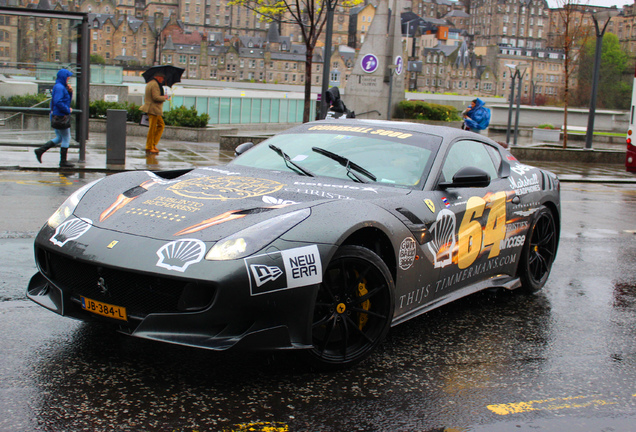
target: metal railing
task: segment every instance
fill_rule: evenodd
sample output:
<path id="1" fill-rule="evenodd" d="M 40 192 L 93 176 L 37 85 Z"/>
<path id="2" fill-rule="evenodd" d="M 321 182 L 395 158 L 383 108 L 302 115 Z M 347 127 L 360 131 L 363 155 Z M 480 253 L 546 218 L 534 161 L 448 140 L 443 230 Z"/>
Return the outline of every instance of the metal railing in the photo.
<path id="1" fill-rule="evenodd" d="M 30 107 L 0 107 L 0 111 L 19 111 L 7 117 L 0 119 L 0 125 L 5 126 L 8 120 L 20 116 L 21 120 L 20 122 L 21 126 L 19 130 L 24 131 L 24 116 L 25 112 L 50 112 L 50 108 L 36 108 L 37 106 L 42 104 L 46 102 L 50 102 L 51 98 L 48 98 L 44 100 L 35 104 Z"/>

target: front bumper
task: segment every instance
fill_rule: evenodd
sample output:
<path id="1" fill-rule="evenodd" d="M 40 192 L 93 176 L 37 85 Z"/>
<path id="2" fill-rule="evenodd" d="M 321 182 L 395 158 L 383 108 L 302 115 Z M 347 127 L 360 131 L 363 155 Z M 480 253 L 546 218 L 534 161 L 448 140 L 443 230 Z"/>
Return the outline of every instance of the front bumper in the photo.
<path id="1" fill-rule="evenodd" d="M 120 331 L 132 336 L 170 343 L 215 350 L 225 350 L 231 348 L 262 349 L 282 349 L 307 348 L 311 346 L 311 323 L 318 284 L 254 294 L 244 260 L 201 263 L 206 269 L 188 274 L 184 272 L 175 276 L 171 271 L 151 267 L 144 272 L 137 264 L 124 267 L 114 265 L 104 258 L 95 260 L 73 253 L 50 246 L 45 242 L 36 240 L 36 261 L 40 271 L 32 277 L 27 290 L 27 298 L 57 314 L 88 322 L 105 322 L 113 325 Z M 119 320 L 95 314 L 82 308 L 82 297 L 125 308 L 127 320 Z M 273 245 L 263 259 L 270 259 L 279 249 Z M 321 255 L 330 253 L 331 247 L 320 245 Z M 159 248 L 155 245 L 148 248 L 153 252 Z"/>

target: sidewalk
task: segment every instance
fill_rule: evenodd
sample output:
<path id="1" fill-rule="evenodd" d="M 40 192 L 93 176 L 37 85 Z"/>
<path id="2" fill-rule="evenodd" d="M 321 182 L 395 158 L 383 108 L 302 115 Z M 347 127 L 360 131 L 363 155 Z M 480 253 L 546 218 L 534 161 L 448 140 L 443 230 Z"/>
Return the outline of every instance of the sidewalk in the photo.
<path id="1" fill-rule="evenodd" d="M 158 148 L 161 152 L 157 155 L 145 155 L 145 137 L 127 136 L 125 165 L 107 165 L 106 144 L 106 134 L 91 132 L 86 145 L 86 158 L 85 163 L 78 163 L 79 149 L 77 143 L 72 141 L 68 154 L 68 160 L 75 165 L 74 171 L 85 171 L 112 172 L 134 170 L 164 170 L 185 169 L 200 166 L 209 166 L 227 164 L 234 156 L 232 152 L 220 151 L 218 143 L 197 143 L 161 139 Z M 0 148 L 0 169 L 39 170 L 59 171 L 59 147 L 51 149 L 43 155 L 41 165 L 37 160 L 34 153 L 35 149 L 50 139 L 54 137 L 53 133 L 46 132 L 26 133 L 14 132 L 11 136 L 13 142 L 8 144 L 8 133 L 3 133 Z"/>
<path id="2" fill-rule="evenodd" d="M 218 143 L 197 143 L 162 139 L 159 144 L 160 154 L 147 156 L 145 152 L 145 137 L 127 136 L 125 165 L 106 165 L 106 134 L 91 132 L 86 148 L 86 162 L 78 164 L 79 150 L 77 143 L 72 142 L 67 159 L 76 166 L 71 171 L 87 171 L 108 173 L 132 170 L 170 170 L 185 169 L 202 166 L 224 165 L 233 159 L 233 152 L 221 151 Z M 55 135 L 51 132 L 15 132 L 0 132 L 0 170 L 49 171 L 59 171 L 59 147 L 53 148 L 43 155 L 43 164 L 38 164 L 33 150 L 43 144 Z M 625 171 L 624 165 L 616 164 L 595 164 L 572 162 L 528 162 L 529 164 L 550 170 L 557 174 L 562 181 L 571 182 L 636 183 L 636 174 Z M 519 138 L 518 146 L 532 146 L 531 140 Z M 505 141 L 505 134 L 502 138 L 495 134 L 492 139 Z"/>

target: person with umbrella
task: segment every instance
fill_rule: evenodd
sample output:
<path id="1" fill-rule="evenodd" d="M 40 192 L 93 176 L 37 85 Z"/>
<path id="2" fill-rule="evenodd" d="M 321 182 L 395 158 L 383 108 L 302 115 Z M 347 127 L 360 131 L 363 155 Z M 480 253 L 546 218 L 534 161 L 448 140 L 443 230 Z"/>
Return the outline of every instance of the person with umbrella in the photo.
<path id="1" fill-rule="evenodd" d="M 146 82 L 144 105 L 139 109 L 148 114 L 148 123 L 149 128 L 147 137 L 146 150 L 147 154 L 158 154 L 157 145 L 162 135 L 165 125 L 163 118 L 163 102 L 170 100 L 170 96 L 165 96 L 163 88 L 164 85 L 170 87 L 174 84 L 180 82 L 183 73 L 186 69 L 170 65 L 159 65 L 148 68 L 142 75 Z"/>
<path id="2" fill-rule="evenodd" d="M 161 137 L 165 127 L 165 123 L 163 119 L 163 103 L 171 97 L 164 95 L 163 85 L 165 81 L 165 74 L 162 72 L 156 72 L 146 85 L 145 90 L 144 104 L 140 108 L 141 111 L 147 113 L 149 126 L 146 144 L 146 154 L 158 154 L 157 145 Z"/>

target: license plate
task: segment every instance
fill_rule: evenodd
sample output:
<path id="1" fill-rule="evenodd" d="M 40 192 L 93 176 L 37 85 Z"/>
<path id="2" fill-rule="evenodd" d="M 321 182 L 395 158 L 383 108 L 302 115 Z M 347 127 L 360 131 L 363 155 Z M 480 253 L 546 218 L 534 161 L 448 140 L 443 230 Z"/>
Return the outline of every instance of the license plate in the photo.
<path id="1" fill-rule="evenodd" d="M 82 296 L 81 299 L 82 308 L 90 312 L 101 315 L 107 317 L 127 321 L 126 308 L 118 306 L 100 302 Z"/>

